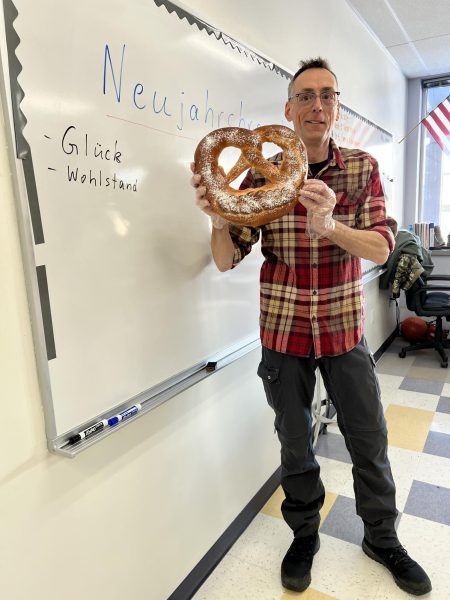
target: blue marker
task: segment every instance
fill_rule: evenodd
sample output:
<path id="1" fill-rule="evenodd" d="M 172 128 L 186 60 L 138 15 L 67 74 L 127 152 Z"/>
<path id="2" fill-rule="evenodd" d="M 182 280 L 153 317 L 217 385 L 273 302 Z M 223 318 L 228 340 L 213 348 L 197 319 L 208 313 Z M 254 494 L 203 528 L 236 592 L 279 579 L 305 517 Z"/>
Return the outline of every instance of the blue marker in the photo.
<path id="1" fill-rule="evenodd" d="M 110 427 L 114 426 L 120 422 L 129 418 L 137 414 L 142 408 L 141 404 L 136 404 L 116 415 L 108 419 L 107 423 Z"/>
<path id="2" fill-rule="evenodd" d="M 104 429 L 108 424 L 108 420 L 103 420 L 96 423 L 84 430 L 72 436 L 67 440 L 67 444 L 72 445 L 82 440 L 90 437 L 96 434 Z"/>

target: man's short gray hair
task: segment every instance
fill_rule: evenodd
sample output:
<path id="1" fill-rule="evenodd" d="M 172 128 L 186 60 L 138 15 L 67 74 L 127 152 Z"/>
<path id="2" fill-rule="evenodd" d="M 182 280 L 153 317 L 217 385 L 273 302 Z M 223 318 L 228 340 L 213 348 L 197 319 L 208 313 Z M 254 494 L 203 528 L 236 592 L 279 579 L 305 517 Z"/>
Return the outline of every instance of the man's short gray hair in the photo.
<path id="1" fill-rule="evenodd" d="M 308 59 L 300 62 L 300 67 L 293 76 L 289 84 L 288 89 L 288 99 L 292 96 L 294 88 L 294 84 L 295 80 L 300 74 L 309 69 L 313 69 L 320 68 L 328 70 L 335 78 L 337 84 L 337 78 L 335 74 L 331 69 L 329 64 L 327 60 L 321 57 L 317 57 L 315 58 Z"/>

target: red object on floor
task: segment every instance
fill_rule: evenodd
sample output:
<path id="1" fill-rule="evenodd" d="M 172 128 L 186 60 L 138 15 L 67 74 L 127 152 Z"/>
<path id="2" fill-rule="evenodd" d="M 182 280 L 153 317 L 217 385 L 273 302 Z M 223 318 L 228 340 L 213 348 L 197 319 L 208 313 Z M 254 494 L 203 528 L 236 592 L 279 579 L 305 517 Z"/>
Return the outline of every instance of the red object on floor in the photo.
<path id="1" fill-rule="evenodd" d="M 412 340 L 427 339 L 429 332 L 429 328 L 426 322 L 418 317 L 410 317 L 401 322 L 401 332 L 403 337 L 408 340 Z"/>

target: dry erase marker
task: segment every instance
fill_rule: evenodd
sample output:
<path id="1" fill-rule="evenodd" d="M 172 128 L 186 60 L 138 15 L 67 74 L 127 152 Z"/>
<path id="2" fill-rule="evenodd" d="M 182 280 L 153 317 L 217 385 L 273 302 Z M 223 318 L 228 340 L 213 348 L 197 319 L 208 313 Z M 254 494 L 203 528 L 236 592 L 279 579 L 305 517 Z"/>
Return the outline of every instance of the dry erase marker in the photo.
<path id="1" fill-rule="evenodd" d="M 109 426 L 113 426 L 124 420 L 129 418 L 133 416 L 139 412 L 142 408 L 141 404 L 136 404 L 116 415 L 110 418 L 109 418 L 107 422 Z"/>
<path id="2" fill-rule="evenodd" d="M 101 431 L 108 425 L 108 420 L 102 420 L 75 435 L 74 435 L 69 438 L 67 443 L 71 445 L 76 443 L 82 440 L 92 436 Z"/>

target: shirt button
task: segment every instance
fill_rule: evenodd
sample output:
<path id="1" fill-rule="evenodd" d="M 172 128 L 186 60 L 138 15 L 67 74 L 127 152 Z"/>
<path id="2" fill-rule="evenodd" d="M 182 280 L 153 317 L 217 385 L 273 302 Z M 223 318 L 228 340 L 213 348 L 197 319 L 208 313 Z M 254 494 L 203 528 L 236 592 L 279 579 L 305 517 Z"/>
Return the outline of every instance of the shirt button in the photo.
<path id="1" fill-rule="evenodd" d="M 316 319 L 316 315 L 312 315 L 312 320 L 315 321 Z"/>
<path id="2" fill-rule="evenodd" d="M 313 290 L 313 295 L 317 295 L 318 291 L 317 293 L 317 290 Z"/>
<path id="3" fill-rule="evenodd" d="M 313 268 L 317 268 L 318 264 L 317 263 L 313 263 L 312 266 Z"/>

